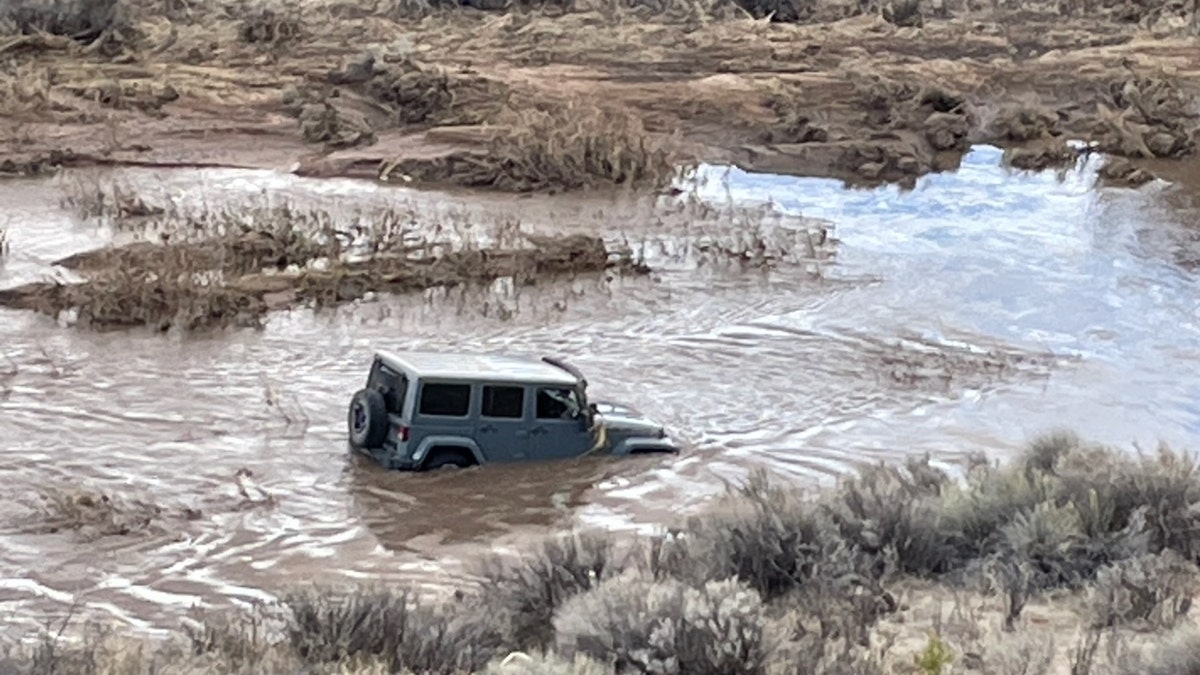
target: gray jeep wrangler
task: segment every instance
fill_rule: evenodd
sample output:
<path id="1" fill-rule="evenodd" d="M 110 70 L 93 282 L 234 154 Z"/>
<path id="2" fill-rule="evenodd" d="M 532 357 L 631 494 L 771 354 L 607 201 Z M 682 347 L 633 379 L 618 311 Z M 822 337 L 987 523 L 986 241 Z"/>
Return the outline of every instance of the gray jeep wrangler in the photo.
<path id="1" fill-rule="evenodd" d="M 364 388 L 354 394 L 347 410 L 350 445 L 389 469 L 425 470 L 451 466 L 464 467 L 492 462 L 569 458 L 598 453 L 620 455 L 655 452 L 679 452 L 662 427 L 629 408 L 607 403 L 587 401 L 585 377 L 571 365 L 550 357 L 538 359 L 486 354 L 377 351 Z"/>

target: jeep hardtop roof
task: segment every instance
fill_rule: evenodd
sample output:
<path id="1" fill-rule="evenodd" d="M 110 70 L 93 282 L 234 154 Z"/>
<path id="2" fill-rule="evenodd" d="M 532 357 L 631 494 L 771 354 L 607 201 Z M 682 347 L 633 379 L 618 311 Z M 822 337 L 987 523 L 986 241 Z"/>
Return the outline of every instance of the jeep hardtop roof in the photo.
<path id="1" fill-rule="evenodd" d="M 384 350 L 375 350 L 377 355 L 394 368 L 405 370 L 420 379 L 437 379 L 546 384 L 565 386 L 574 386 L 578 384 L 575 376 L 563 369 L 538 359 L 507 355 L 454 352 L 433 352 L 415 351 L 395 352 Z"/>

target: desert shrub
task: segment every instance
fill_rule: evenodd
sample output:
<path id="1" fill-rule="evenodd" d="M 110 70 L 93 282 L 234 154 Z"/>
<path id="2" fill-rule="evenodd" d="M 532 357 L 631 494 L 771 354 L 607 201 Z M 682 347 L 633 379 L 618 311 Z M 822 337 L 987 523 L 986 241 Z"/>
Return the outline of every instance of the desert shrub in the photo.
<path id="1" fill-rule="evenodd" d="M 734 489 L 730 497 L 689 528 L 686 557 L 680 557 L 677 563 L 685 566 L 680 571 L 685 578 L 710 580 L 736 577 L 759 593 L 764 599 L 771 600 L 792 592 L 822 571 L 823 565 L 838 547 L 844 545 L 834 525 L 818 504 L 800 499 L 796 491 L 773 484 L 765 472 L 756 471 L 745 484 Z"/>
<path id="2" fill-rule="evenodd" d="M 0 649 L 0 672 L 10 675 L 159 675 L 166 672 L 175 675 L 207 675 L 218 672 L 224 675 L 292 675 L 303 671 L 303 665 L 289 649 L 276 647 L 263 641 L 249 628 L 251 621 L 238 622 L 213 631 L 212 635 L 223 634 L 208 641 L 168 639 L 145 639 L 119 634 L 97 623 L 83 625 L 80 630 L 70 630 L 64 625 L 47 627 L 31 645 Z"/>
<path id="3" fill-rule="evenodd" d="M 127 10 L 122 0 L 8 0 L 0 6 L 0 22 L 9 21 L 23 34 L 34 34 L 40 32 L 69 37 L 84 43 L 92 43 L 106 33 L 130 30 Z"/>
<path id="4" fill-rule="evenodd" d="M 627 112 L 580 101 L 572 101 L 543 111 L 532 108 L 513 111 L 499 120 L 504 129 L 489 142 L 487 157 L 475 162 L 474 170 L 455 177 L 460 182 L 517 191 L 556 188 L 570 189 L 611 184 L 656 188 L 668 185 L 680 173 L 674 153 L 648 133 L 638 118 Z"/>
<path id="5" fill-rule="evenodd" d="M 1094 583 L 1089 589 L 1086 613 L 1090 625 L 1095 628 L 1133 625 L 1152 629 L 1173 628 L 1190 610 L 1200 577 L 1200 568 L 1172 551 L 1156 554 L 1148 554 L 1120 561 L 1107 566 L 1098 572 Z"/>
<path id="6" fill-rule="evenodd" d="M 299 10 L 283 4 L 273 5 L 244 1 L 232 9 L 238 20 L 238 36 L 242 42 L 272 48 L 292 42 L 304 35 L 304 23 Z"/>
<path id="7" fill-rule="evenodd" d="M 419 602 L 407 592 L 358 589 L 344 596 L 322 591 L 306 591 L 289 594 L 282 600 L 294 616 L 287 630 L 290 644 L 304 660 L 311 663 L 334 663 L 350 659 L 372 657 L 387 663 L 391 670 L 405 669 L 415 672 L 449 672 L 480 670 L 499 652 L 500 634 L 486 614 L 459 604 L 433 604 Z"/>
<path id="8" fill-rule="evenodd" d="M 1003 538 L 1002 528 L 1014 521 L 1018 514 L 1029 512 L 1049 497 L 1050 489 L 1044 476 L 1036 472 L 1027 472 L 1015 466 L 979 465 L 970 472 L 964 485 L 948 485 L 943 494 L 941 517 L 941 528 L 949 546 L 953 546 L 955 558 L 951 566 L 960 567 L 970 561 L 984 558 L 1000 549 Z"/>
<path id="9" fill-rule="evenodd" d="M 483 123 L 498 112 L 509 93 L 507 87 L 501 82 L 465 72 L 450 70 L 406 58 L 398 63 L 381 66 L 357 64 L 360 71 L 370 71 L 369 78 L 363 86 L 365 93 L 391 111 L 397 123 L 405 125 L 438 124 L 443 125 L 467 125 Z"/>
<path id="10" fill-rule="evenodd" d="M 782 629 L 766 617 L 762 600 L 757 592 L 734 580 L 712 581 L 696 589 L 676 580 L 659 581 L 632 576 L 609 579 L 590 591 L 568 600 L 554 619 L 557 651 L 568 656 L 581 654 L 611 662 L 618 673 L 721 675 L 753 675 L 765 672 L 783 641 Z"/>
<path id="11" fill-rule="evenodd" d="M 1200 540 L 1195 535 L 1200 529 L 1200 476 L 1194 457 L 1163 446 L 1155 455 L 1127 456 L 1108 448 L 1081 448 L 1064 456 L 1053 468 L 1058 499 L 1071 501 L 1081 513 L 1085 533 L 1094 537 L 1123 530 L 1136 521 L 1144 520 L 1149 550 L 1175 549 L 1190 560 L 1200 560 Z"/>
<path id="12" fill-rule="evenodd" d="M 1196 147 L 1192 137 L 1197 119 L 1194 96 L 1167 80 L 1156 78 L 1130 78 L 1109 82 L 1109 92 L 1115 112 L 1102 107 L 1096 131 L 1102 149 L 1119 154 L 1143 157 L 1167 157 L 1176 158 L 1191 155 Z"/>
<path id="13" fill-rule="evenodd" d="M 1093 577 L 1100 568 L 1108 563 L 1140 554 L 1145 551 L 1145 540 L 1142 534 L 1140 522 L 1131 523 L 1130 527 L 1121 530 L 1097 533 L 1092 537 L 1084 530 L 1081 517 L 1075 505 L 1069 502 L 1061 506 L 1051 502 L 1043 502 L 1030 510 L 1017 513 L 1012 522 L 1001 528 L 1002 540 L 1000 553 L 1011 555 L 1017 560 L 1028 565 L 1030 576 L 1028 581 L 1033 591 L 1061 587 L 1077 587 Z"/>
<path id="14" fill-rule="evenodd" d="M 500 660 L 492 661 L 482 675 L 612 675 L 612 670 L 610 666 L 581 655 L 569 660 L 552 653 L 531 655 L 520 652 L 515 652 Z"/>
<path id="15" fill-rule="evenodd" d="M 988 643 L 982 651 L 981 659 L 982 671 L 985 675 L 1049 675 L 1055 672 L 1054 663 L 1056 652 L 1053 636 L 1042 632 L 1028 631 L 1013 633 L 1002 633 L 994 642 Z"/>
<path id="16" fill-rule="evenodd" d="M 949 481 L 945 473 L 931 466 L 927 457 L 908 461 L 906 469 L 882 464 L 864 469 L 859 476 L 844 483 L 828 505 L 829 512 L 841 535 L 865 553 L 877 556 L 891 555 L 901 571 L 918 575 L 942 573 L 953 567 L 956 551 L 940 528 L 941 488 Z"/>
<path id="17" fill-rule="evenodd" d="M 553 639 L 553 615 L 566 600 L 593 587 L 622 567 L 615 557 L 612 540 L 604 535 L 575 533 L 565 537 L 548 539 L 531 551 L 514 560 L 494 556 L 481 561 L 479 572 L 485 581 L 484 589 L 489 606 L 499 611 L 507 646 L 516 649 L 542 649 Z"/>
<path id="18" fill-rule="evenodd" d="M 1193 624 L 1177 628 L 1149 645 L 1141 651 L 1124 655 L 1115 671 L 1121 675 L 1200 675 L 1200 626 Z"/>
<path id="19" fill-rule="evenodd" d="M 1021 464 L 1030 480 L 1033 480 L 1036 476 L 1051 473 L 1062 459 L 1071 453 L 1079 450 L 1083 445 L 1082 440 L 1074 433 L 1064 430 L 1056 430 L 1037 437 L 1030 442 L 1021 459 Z"/>
<path id="20" fill-rule="evenodd" d="M 197 621 L 188 621 L 183 624 L 183 631 L 189 652 L 196 656 L 212 655 L 220 658 L 222 662 L 234 666 L 244 666 L 261 665 L 276 651 L 268 639 L 268 631 L 262 616 L 256 613 L 222 615 L 214 614 L 202 617 Z"/>
<path id="21" fill-rule="evenodd" d="M 738 6 L 757 19 L 769 17 L 776 22 L 801 22 L 813 18 L 817 5 L 814 0 L 736 0 Z"/>

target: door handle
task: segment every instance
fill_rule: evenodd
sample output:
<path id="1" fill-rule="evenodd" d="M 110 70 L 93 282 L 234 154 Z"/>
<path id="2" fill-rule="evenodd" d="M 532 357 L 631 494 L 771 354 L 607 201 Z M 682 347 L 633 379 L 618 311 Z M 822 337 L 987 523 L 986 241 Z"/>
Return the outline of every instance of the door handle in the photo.
<path id="1" fill-rule="evenodd" d="M 531 434 L 537 435 L 541 435 L 549 432 L 543 427 L 536 427 L 531 430 Z"/>
<path id="2" fill-rule="evenodd" d="M 497 430 L 495 426 L 489 424 L 479 427 L 479 431 L 487 433 L 488 432 L 494 432 Z"/>

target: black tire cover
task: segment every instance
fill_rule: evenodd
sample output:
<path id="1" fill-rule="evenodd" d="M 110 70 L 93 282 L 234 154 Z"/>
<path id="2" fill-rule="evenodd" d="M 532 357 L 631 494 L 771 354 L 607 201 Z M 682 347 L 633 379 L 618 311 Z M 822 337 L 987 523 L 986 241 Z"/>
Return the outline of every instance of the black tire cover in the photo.
<path id="1" fill-rule="evenodd" d="M 388 413 L 384 399 L 381 393 L 373 389 L 362 389 L 355 393 L 349 406 L 347 422 L 351 442 L 356 446 L 369 449 L 379 448 L 386 439 L 388 431 Z M 362 426 L 356 430 L 356 414 L 360 409 L 364 417 Z"/>

